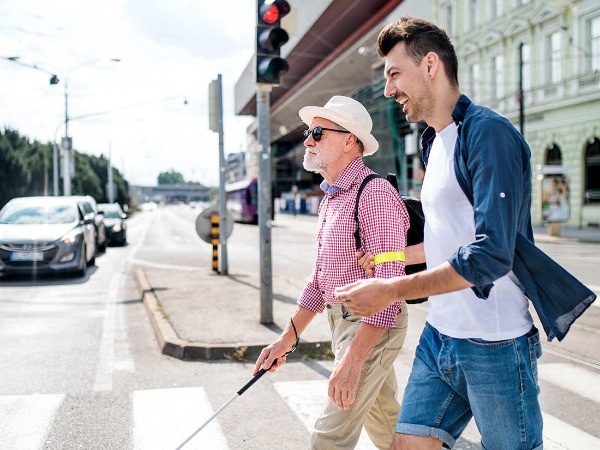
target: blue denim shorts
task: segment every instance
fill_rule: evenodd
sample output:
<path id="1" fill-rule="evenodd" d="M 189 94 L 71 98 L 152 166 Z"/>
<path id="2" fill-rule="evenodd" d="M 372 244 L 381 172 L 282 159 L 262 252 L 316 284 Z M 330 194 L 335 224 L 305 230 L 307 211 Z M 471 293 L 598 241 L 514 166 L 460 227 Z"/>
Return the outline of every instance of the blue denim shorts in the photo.
<path id="1" fill-rule="evenodd" d="M 396 428 L 397 433 L 435 437 L 444 442 L 444 446 L 451 448 L 473 416 L 481 435 L 483 449 L 530 450 L 542 448 L 542 414 L 538 399 L 539 390 L 538 383 L 537 360 L 541 355 L 541 345 L 538 330 L 534 327 L 526 335 L 513 339 L 498 341 L 486 341 L 479 339 L 459 339 L 446 336 L 440 333 L 427 322 L 417 347 L 411 373 L 403 398 L 401 412 Z"/>

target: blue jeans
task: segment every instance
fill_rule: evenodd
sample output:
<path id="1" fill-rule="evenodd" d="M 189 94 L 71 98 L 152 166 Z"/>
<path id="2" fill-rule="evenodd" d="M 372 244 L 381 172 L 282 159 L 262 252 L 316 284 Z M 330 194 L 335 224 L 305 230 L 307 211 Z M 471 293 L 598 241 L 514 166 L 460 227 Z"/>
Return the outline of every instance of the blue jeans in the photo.
<path id="1" fill-rule="evenodd" d="M 537 360 L 541 355 L 541 346 L 538 330 L 534 327 L 526 335 L 513 339 L 498 341 L 486 341 L 479 339 L 462 339 L 452 338 L 440 333 L 427 322 L 416 350 L 411 374 L 405 391 L 400 415 L 396 428 L 397 433 L 434 437 L 444 442 L 444 446 L 451 448 L 473 416 L 481 435 L 483 449 L 496 450 L 527 450 L 542 449 L 542 416 L 538 398 L 539 390 L 538 383 Z"/>

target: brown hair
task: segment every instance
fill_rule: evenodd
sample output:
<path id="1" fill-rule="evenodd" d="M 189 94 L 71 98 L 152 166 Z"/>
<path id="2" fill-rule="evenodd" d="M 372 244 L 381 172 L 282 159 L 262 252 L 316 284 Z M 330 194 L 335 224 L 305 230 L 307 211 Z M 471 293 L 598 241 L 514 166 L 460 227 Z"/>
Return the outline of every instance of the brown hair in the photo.
<path id="1" fill-rule="evenodd" d="M 377 50 L 379 57 L 384 58 L 398 42 L 405 42 L 407 53 L 416 65 L 420 64 L 424 56 L 430 52 L 436 52 L 443 64 L 446 75 L 452 85 L 458 86 L 458 61 L 454 47 L 446 32 L 431 22 L 422 19 L 410 17 L 402 17 L 399 21 L 388 25 L 382 29 L 377 38 Z"/>

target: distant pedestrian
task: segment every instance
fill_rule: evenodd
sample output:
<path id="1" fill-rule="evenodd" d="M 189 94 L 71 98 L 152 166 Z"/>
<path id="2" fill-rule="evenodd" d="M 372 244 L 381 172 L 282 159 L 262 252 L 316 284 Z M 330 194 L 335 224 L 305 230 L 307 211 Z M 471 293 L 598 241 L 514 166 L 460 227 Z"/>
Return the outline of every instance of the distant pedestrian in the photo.
<path id="1" fill-rule="evenodd" d="M 304 132 L 306 148 L 303 165 L 306 170 L 319 173 L 324 177 L 321 187 L 325 195 L 319 207 L 316 262 L 312 275 L 298 299 L 298 307 L 280 337 L 261 352 L 254 369 L 255 373 L 261 368 L 275 370 L 285 363 L 287 354 L 294 348 L 300 335 L 316 315 L 326 310 L 332 334 L 332 349 L 335 355 L 334 368 L 329 380 L 327 399 L 311 437 L 311 449 L 353 449 L 358 441 L 363 425 L 376 448 L 388 450 L 393 441 L 395 424 L 400 408 L 397 398 L 397 382 L 393 364 L 404 342 L 407 325 L 407 313 L 405 305 L 399 298 L 377 314 L 361 319 L 348 312 L 334 296 L 334 288 L 365 277 L 365 273 L 357 261 L 354 234 L 355 229 L 354 208 L 359 186 L 365 177 L 373 172 L 363 163 L 363 157 L 373 154 L 378 148 L 378 143 L 371 133 L 372 119 L 362 104 L 348 97 L 333 96 L 324 107 L 308 106 L 299 110 L 300 117 L 310 128 Z M 367 184 L 360 197 L 359 212 L 360 231 L 363 250 L 375 254 L 390 252 L 401 255 L 405 248 L 408 223 L 408 213 L 397 191 L 385 179 L 377 178 Z M 404 275 L 404 263 L 398 259 L 375 265 L 374 276 L 385 278 Z"/>

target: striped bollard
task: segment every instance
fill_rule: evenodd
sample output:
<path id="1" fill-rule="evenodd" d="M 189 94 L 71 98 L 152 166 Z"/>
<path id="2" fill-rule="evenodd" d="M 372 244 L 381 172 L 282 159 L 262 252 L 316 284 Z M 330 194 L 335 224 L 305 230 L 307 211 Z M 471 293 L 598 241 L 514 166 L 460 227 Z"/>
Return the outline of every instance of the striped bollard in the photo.
<path id="1" fill-rule="evenodd" d="M 215 272 L 219 272 L 218 267 L 218 255 L 219 233 L 219 214 L 214 212 L 211 216 L 211 232 L 212 254 L 212 270 Z"/>

